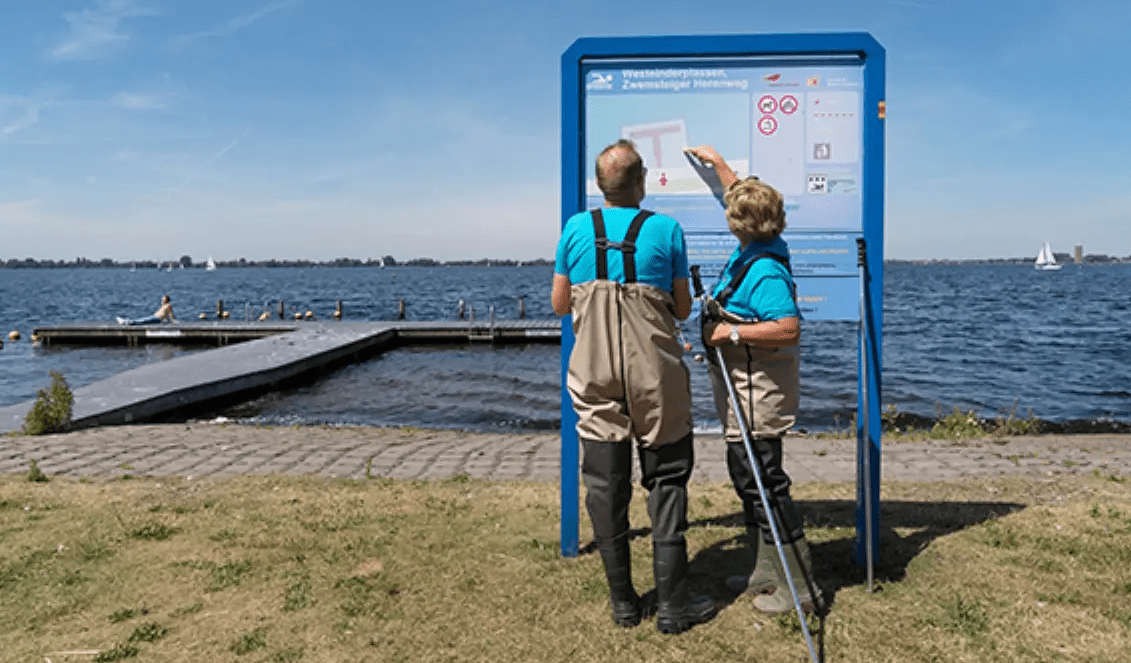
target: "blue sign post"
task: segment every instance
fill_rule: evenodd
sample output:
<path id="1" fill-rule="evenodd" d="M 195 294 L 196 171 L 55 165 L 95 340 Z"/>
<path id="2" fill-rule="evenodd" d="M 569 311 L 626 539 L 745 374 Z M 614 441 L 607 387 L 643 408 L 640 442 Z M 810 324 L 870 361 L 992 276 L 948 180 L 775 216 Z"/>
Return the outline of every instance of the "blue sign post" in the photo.
<path id="1" fill-rule="evenodd" d="M 741 176 L 755 174 L 781 191 L 786 201 L 787 231 L 801 312 L 806 320 L 852 320 L 860 322 L 858 405 L 858 457 L 857 562 L 871 566 L 878 541 L 880 406 L 884 164 L 883 125 L 885 58 L 884 49 L 867 33 L 581 38 L 562 55 L 562 223 L 578 211 L 603 204 L 593 171 L 596 155 L 605 146 L 623 137 L 634 141 L 647 166 L 645 207 L 675 217 L 684 227 L 691 263 L 700 265 L 705 276 L 717 276 L 734 246 L 720 210 L 721 192 L 683 148 L 710 143 Z M 564 385 L 573 341 L 571 322 L 565 319 L 562 332 L 561 552 L 575 557 L 579 543 L 579 458 L 575 413 Z"/>

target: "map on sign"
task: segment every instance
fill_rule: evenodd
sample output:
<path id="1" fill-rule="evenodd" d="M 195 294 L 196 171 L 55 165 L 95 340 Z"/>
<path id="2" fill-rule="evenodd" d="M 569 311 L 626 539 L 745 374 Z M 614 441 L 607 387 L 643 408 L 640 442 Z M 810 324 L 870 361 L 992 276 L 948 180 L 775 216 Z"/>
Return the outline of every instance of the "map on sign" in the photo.
<path id="1" fill-rule="evenodd" d="M 716 276 L 735 247 L 722 211 L 722 189 L 713 171 L 685 153 L 684 148 L 706 144 L 714 146 L 740 178 L 753 174 L 778 189 L 785 199 L 788 240 L 803 313 L 812 318 L 847 319 L 859 317 L 853 303 L 857 272 L 854 245 L 863 228 L 862 200 L 863 144 L 862 128 L 863 70 L 858 62 L 807 64 L 803 61 L 773 62 L 755 60 L 731 62 L 717 68 L 679 66 L 666 63 L 634 62 L 620 66 L 593 64 L 584 69 L 584 113 L 586 206 L 593 207 L 603 204 L 594 173 L 597 154 L 607 145 L 623 137 L 634 142 L 647 167 L 645 207 L 675 217 L 685 228 L 691 262 L 703 266 L 704 276 Z M 840 277 L 843 283 L 805 278 Z"/>

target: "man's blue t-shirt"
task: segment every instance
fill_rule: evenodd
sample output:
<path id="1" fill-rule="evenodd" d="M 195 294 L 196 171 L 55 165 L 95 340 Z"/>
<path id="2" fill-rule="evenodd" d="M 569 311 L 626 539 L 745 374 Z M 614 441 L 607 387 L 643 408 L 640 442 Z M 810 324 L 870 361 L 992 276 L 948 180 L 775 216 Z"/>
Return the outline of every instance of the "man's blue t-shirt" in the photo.
<path id="1" fill-rule="evenodd" d="M 636 241 L 635 263 L 638 283 L 648 284 L 671 293 L 673 279 L 688 279 L 689 275 L 686 244 L 682 229 L 678 222 L 666 215 L 654 214 L 643 223 Z M 567 276 L 573 285 L 596 280 L 596 250 L 592 215 L 586 211 L 574 215 L 566 222 L 556 253 L 555 273 Z M 633 208 L 601 208 L 607 240 L 614 242 L 622 241 L 632 221 L 640 210 Z M 612 281 L 625 282 L 622 252 L 611 248 L 607 251 L 608 279 Z"/>
<path id="2" fill-rule="evenodd" d="M 771 258 L 763 258 L 755 262 L 724 307 L 728 311 L 746 319 L 765 321 L 800 316 L 794 296 L 792 277 L 784 265 Z M 772 253 L 788 259 L 789 251 L 787 243 L 779 237 L 771 242 L 753 242 L 744 249 L 737 247 L 721 274 L 712 294 L 715 298 L 739 274 L 748 262 L 760 253 Z"/>

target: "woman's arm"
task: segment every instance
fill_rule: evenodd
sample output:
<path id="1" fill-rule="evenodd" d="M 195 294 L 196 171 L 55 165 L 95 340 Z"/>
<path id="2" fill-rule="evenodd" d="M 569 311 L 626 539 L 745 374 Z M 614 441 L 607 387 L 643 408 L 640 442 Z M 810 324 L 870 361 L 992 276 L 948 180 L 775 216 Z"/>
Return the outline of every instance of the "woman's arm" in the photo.
<path id="1" fill-rule="evenodd" d="M 715 170 L 724 189 L 727 188 L 739 179 L 731 168 L 712 146 L 708 145 L 703 145 L 692 148 L 685 148 L 685 151 L 698 159 L 705 164 L 711 165 Z"/>
<path id="2" fill-rule="evenodd" d="M 734 323 L 724 321 L 717 324 L 712 331 L 708 343 L 713 346 L 724 345 L 731 342 L 730 333 L 732 328 L 737 328 L 739 333 L 739 343 L 764 348 L 776 348 L 792 346 L 799 343 L 800 335 L 800 326 L 798 317 L 788 317 L 770 321 Z"/>

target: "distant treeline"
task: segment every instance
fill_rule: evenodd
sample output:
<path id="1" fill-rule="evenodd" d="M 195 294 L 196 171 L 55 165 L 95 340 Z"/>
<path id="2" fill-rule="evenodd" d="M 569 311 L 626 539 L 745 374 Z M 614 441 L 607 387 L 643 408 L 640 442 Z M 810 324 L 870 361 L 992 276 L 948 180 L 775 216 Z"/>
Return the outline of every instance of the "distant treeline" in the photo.
<path id="1" fill-rule="evenodd" d="M 508 259 L 490 259 L 441 261 L 430 258 L 416 258 L 399 262 L 392 255 L 379 258 L 358 259 L 352 258 L 339 258 L 327 261 L 301 260 L 247 260 L 242 258 L 228 261 L 213 261 L 217 268 L 274 267 L 381 267 L 412 266 L 482 266 L 491 267 L 514 266 L 552 266 L 555 262 L 551 259 L 518 260 Z M 38 260 L 33 258 L 0 260 L 0 268 L 13 269 L 44 268 L 146 269 L 153 270 L 170 269 L 204 269 L 207 263 L 195 261 L 187 254 L 177 260 L 160 262 L 149 260 L 121 262 L 106 258 L 97 261 L 81 257 L 74 260 Z M 950 259 L 926 259 L 916 260 L 886 259 L 884 264 L 907 264 L 916 265 L 939 264 L 1033 264 L 1033 258 Z M 1082 257 L 1083 264 L 1131 263 L 1131 255 L 1123 258 L 1099 254 L 1089 254 Z M 1057 261 L 1063 264 L 1073 264 L 1075 259 L 1069 254 L 1056 253 Z"/>
<path id="2" fill-rule="evenodd" d="M 1030 265 L 1034 263 L 1034 257 L 1021 257 L 1019 258 L 1002 258 L 968 259 L 957 260 L 953 259 L 928 259 L 912 260 L 890 259 L 884 260 L 885 264 L 911 264 L 916 265 L 939 264 L 1018 264 Z M 1123 258 L 1099 254 L 1087 254 L 1082 257 L 1083 264 L 1131 263 L 1131 255 Z M 1074 264 L 1075 260 L 1071 254 L 1063 253 L 1053 253 L 1059 264 Z"/>
<path id="3" fill-rule="evenodd" d="M 417 258 L 399 261 L 388 255 L 380 258 L 357 259 L 351 258 L 339 258 L 327 261 L 301 260 L 247 260 L 242 258 L 228 261 L 213 261 L 217 268 L 274 267 L 383 267 L 406 266 L 505 266 L 552 265 L 554 261 L 546 259 L 524 260 L 504 260 L 492 259 L 441 261 L 429 258 Z M 178 260 L 160 261 L 145 260 L 121 262 L 106 258 L 95 260 L 79 257 L 72 261 L 64 260 L 38 260 L 33 258 L 0 260 L 0 268 L 13 269 L 44 268 L 50 269 L 73 268 L 156 270 L 169 269 L 205 269 L 207 262 L 194 261 L 189 255 L 183 255 Z"/>

